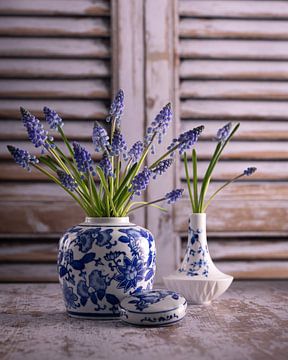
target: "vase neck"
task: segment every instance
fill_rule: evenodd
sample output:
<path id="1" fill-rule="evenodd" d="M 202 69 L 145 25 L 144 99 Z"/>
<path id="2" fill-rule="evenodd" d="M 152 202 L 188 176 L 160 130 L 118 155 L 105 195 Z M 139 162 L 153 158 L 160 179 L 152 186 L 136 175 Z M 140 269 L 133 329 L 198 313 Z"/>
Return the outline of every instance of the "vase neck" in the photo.
<path id="1" fill-rule="evenodd" d="M 129 221 L 129 217 L 86 217 L 85 220 L 84 224 L 87 225 L 111 225 L 119 226 L 130 225 L 134 225 Z"/>
<path id="2" fill-rule="evenodd" d="M 191 238 L 192 235 L 193 237 L 193 233 L 199 235 L 199 239 L 201 242 L 202 244 L 204 241 L 205 245 L 207 243 L 206 232 L 206 214 L 204 213 L 197 213 L 195 214 L 191 214 L 189 218 L 189 232 L 188 236 Z"/>

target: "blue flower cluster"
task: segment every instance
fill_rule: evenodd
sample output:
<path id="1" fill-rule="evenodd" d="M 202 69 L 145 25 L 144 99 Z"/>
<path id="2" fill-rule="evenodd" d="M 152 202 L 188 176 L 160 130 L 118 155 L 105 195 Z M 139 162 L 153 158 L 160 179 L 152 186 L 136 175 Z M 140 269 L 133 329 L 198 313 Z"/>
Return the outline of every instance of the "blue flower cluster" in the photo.
<path id="1" fill-rule="evenodd" d="M 255 167 L 248 167 L 248 168 L 243 171 L 245 172 L 243 172 L 245 176 L 250 176 L 254 173 L 256 172 L 257 168 Z"/>
<path id="2" fill-rule="evenodd" d="M 166 199 L 168 204 L 172 204 L 174 203 L 182 197 L 184 189 L 177 189 L 173 190 L 165 195 L 165 199 Z"/>
<path id="3" fill-rule="evenodd" d="M 46 141 L 50 140 L 53 141 L 53 138 L 48 138 L 48 132 L 44 130 L 43 126 L 38 119 L 34 116 L 28 111 L 21 107 L 20 109 L 22 116 L 22 121 L 27 131 L 29 140 L 31 141 L 36 148 L 41 147 L 46 148 L 46 150 L 50 146 L 48 142 Z"/>
<path id="4" fill-rule="evenodd" d="M 14 147 L 15 146 L 8 145 L 7 147 L 13 158 L 16 163 L 25 169 L 29 170 L 27 171 L 31 171 L 29 164 L 37 164 L 39 161 L 36 157 L 29 154 L 28 151 Z"/>
<path id="5" fill-rule="evenodd" d="M 50 128 L 56 130 L 57 130 L 59 126 L 60 128 L 63 127 L 64 124 L 61 117 L 53 110 L 45 106 L 43 109 L 43 110 L 45 117 L 46 122 L 49 124 Z"/>
<path id="6" fill-rule="evenodd" d="M 146 189 L 149 183 L 152 172 L 148 167 L 145 167 L 144 170 L 135 176 L 131 183 L 132 185 L 132 187 L 130 191 L 135 193 L 136 195 L 140 195 L 142 191 Z"/>
<path id="7" fill-rule="evenodd" d="M 127 156 L 127 160 L 131 161 L 132 165 L 133 164 L 139 161 L 141 157 L 144 150 L 144 146 L 143 142 L 139 141 L 135 142 L 128 152 Z"/>
<path id="8" fill-rule="evenodd" d="M 119 129 L 116 129 L 113 135 L 110 154 L 112 156 L 118 156 L 122 153 L 125 153 L 127 149 L 127 145 L 123 135 L 120 131 Z"/>
<path id="9" fill-rule="evenodd" d="M 83 147 L 78 143 L 74 141 L 73 143 L 74 157 L 76 161 L 79 172 L 88 173 L 89 171 L 93 174 L 91 175 L 96 175 L 94 168 L 94 164 L 91 157 L 90 153 Z"/>
<path id="10" fill-rule="evenodd" d="M 178 147 L 179 154 L 182 155 L 185 151 L 190 149 L 198 140 L 199 136 L 202 132 L 204 130 L 204 126 L 202 125 L 200 126 L 195 128 L 191 130 L 189 130 L 183 133 L 177 138 L 173 139 L 172 143 L 169 145 L 167 149 L 170 150 L 174 148 L 175 148 L 175 151 Z M 171 156 L 175 155 L 172 151 Z"/>
<path id="11" fill-rule="evenodd" d="M 232 127 L 232 123 L 230 122 L 223 127 L 219 129 L 216 136 L 216 140 L 219 142 L 223 142 L 226 141 L 230 134 L 231 129 Z"/>
<path id="12" fill-rule="evenodd" d="M 78 186 L 74 179 L 68 174 L 61 170 L 58 170 L 57 173 L 58 176 L 60 181 L 64 187 L 71 191 L 74 191 L 77 187 Z"/>
<path id="13" fill-rule="evenodd" d="M 109 115 L 106 119 L 107 122 L 111 122 L 114 117 L 117 126 L 119 127 L 120 125 L 120 118 L 123 112 L 124 106 L 124 94 L 123 90 L 120 89 L 116 95 L 112 103 L 110 108 Z"/>
<path id="14" fill-rule="evenodd" d="M 149 127 L 148 126 L 145 138 L 145 144 L 146 146 L 150 144 L 155 133 L 157 134 L 159 145 L 162 141 L 163 137 L 166 133 L 172 118 L 172 112 L 171 105 L 169 102 L 160 112 L 156 117 Z"/>
<path id="15" fill-rule="evenodd" d="M 159 162 L 157 166 L 153 169 L 152 168 L 153 175 L 153 179 L 156 179 L 157 175 L 161 175 L 166 172 L 171 165 L 172 165 L 173 161 L 173 159 L 169 158 L 171 159 L 166 159 Z"/>
<path id="16" fill-rule="evenodd" d="M 93 142 L 94 148 L 96 152 L 105 151 L 110 151 L 110 148 L 109 137 L 106 130 L 96 122 L 95 122 L 93 130 L 92 140 Z"/>
<path id="17" fill-rule="evenodd" d="M 105 176 L 108 177 L 114 177 L 114 175 L 112 171 L 112 164 L 111 164 L 109 156 L 107 152 L 104 152 L 103 156 L 99 163 L 99 167 L 103 170 Z"/>

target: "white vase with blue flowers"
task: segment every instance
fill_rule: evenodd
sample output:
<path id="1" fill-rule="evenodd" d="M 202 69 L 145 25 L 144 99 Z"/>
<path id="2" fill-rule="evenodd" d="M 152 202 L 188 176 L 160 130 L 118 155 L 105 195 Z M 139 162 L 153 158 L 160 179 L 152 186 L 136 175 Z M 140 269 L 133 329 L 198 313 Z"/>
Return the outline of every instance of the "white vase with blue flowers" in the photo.
<path id="1" fill-rule="evenodd" d="M 208 304 L 221 295 L 227 290 L 233 281 L 233 277 L 220 271 L 213 262 L 210 255 L 207 242 L 206 229 L 206 210 L 211 202 L 219 192 L 223 190 L 225 187 L 243 177 L 252 175 L 257 169 L 253 167 L 249 167 L 237 176 L 226 182 L 220 187 L 206 200 L 206 197 L 213 171 L 218 162 L 223 151 L 240 126 L 238 122 L 232 130 L 232 124 L 228 123 L 224 127 L 219 129 L 216 136 L 217 143 L 209 164 L 203 178 L 201 187 L 199 186 L 198 179 L 197 152 L 193 148 L 191 156 L 192 164 L 192 180 L 191 182 L 188 166 L 188 160 L 186 150 L 184 153 L 184 159 L 185 172 L 192 213 L 189 218 L 187 247 L 184 258 L 181 265 L 176 272 L 164 278 L 164 282 L 167 288 L 179 292 L 184 295 L 189 304 Z"/>
<path id="2" fill-rule="evenodd" d="M 183 189 L 175 189 L 151 202 L 137 201 L 137 197 L 146 189 L 149 183 L 163 174 L 172 165 L 174 152 L 188 150 L 197 142 L 203 126 L 190 130 L 176 138 L 161 156 L 149 166 L 145 164 L 148 152 L 155 152 L 155 140 L 160 144 L 172 119 L 171 105 L 167 104 L 160 112 L 148 128 L 143 141 L 139 140 L 129 148 L 122 133 L 120 120 L 124 105 L 124 93 L 120 89 L 113 101 L 105 123 L 95 122 L 92 137 L 95 152 L 102 156 L 98 164 L 94 163 L 93 157 L 82 145 L 75 141 L 71 143 L 67 138 L 63 130 L 63 121 L 59 115 L 48 107 L 44 107 L 44 117 L 51 130 L 57 131 L 63 141 L 63 148 L 55 144 L 54 140 L 44 128 L 41 122 L 27 110 L 21 108 L 22 120 L 30 141 L 42 152 L 40 156 L 31 155 L 27 151 L 9 145 L 8 149 L 17 164 L 29 171 L 33 168 L 41 172 L 65 191 L 77 202 L 86 215 L 85 221 L 69 229 L 60 240 L 58 262 L 58 273 L 67 311 L 70 316 L 88 318 L 113 318 L 119 316 L 119 302 L 127 295 L 152 288 L 155 272 L 155 244 L 153 236 L 149 231 L 129 222 L 129 214 L 144 206 L 153 206 L 165 211 L 161 203 L 165 202 L 172 204 L 182 197 Z"/>

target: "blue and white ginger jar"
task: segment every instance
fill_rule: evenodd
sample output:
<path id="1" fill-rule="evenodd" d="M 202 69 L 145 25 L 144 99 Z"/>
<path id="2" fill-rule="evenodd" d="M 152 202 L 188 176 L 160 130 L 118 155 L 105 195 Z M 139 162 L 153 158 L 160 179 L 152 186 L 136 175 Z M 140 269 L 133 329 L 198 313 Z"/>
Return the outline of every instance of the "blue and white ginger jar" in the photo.
<path id="1" fill-rule="evenodd" d="M 68 314 L 73 317 L 106 319 L 120 317 L 119 304 L 125 296 L 152 289 L 156 266 L 155 262 L 156 258 L 155 243 L 152 234 L 147 230 L 129 222 L 129 217 L 111 218 L 92 218 L 86 217 L 85 222 L 71 228 L 64 234 L 59 243 L 58 270 L 60 284 L 63 292 L 64 300 Z"/>

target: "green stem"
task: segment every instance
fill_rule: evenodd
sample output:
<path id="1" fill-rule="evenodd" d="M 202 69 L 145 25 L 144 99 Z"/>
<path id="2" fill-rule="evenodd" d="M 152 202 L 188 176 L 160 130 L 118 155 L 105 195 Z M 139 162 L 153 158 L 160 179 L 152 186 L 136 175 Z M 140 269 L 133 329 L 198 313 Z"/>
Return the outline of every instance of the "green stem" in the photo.
<path id="1" fill-rule="evenodd" d="M 192 191 L 191 187 L 191 183 L 189 173 L 188 166 L 187 155 L 185 151 L 184 156 L 184 163 L 186 179 L 189 194 L 192 210 L 192 212 L 195 212 L 195 209 L 194 204 Z"/>
<path id="2" fill-rule="evenodd" d="M 193 175 L 193 182 L 194 200 L 194 206 L 195 212 L 198 212 L 198 183 L 197 166 L 197 156 L 196 151 L 194 148 L 192 151 Z"/>

